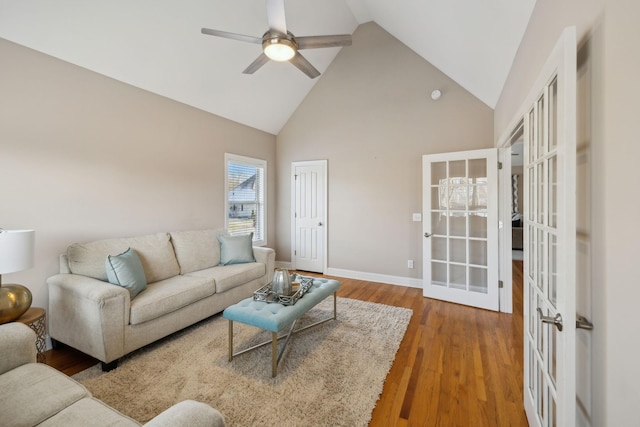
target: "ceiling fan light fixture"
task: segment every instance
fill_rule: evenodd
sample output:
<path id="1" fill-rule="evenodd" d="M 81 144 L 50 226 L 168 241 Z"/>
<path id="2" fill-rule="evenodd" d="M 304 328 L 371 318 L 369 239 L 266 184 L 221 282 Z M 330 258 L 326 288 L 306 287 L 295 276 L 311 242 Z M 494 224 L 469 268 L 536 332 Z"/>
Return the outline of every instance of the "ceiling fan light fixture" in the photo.
<path id="1" fill-rule="evenodd" d="M 266 56 L 275 61 L 281 62 L 288 61 L 295 56 L 296 48 L 294 44 L 291 40 L 285 38 L 273 37 L 275 38 L 268 39 L 263 42 L 263 49 Z"/>

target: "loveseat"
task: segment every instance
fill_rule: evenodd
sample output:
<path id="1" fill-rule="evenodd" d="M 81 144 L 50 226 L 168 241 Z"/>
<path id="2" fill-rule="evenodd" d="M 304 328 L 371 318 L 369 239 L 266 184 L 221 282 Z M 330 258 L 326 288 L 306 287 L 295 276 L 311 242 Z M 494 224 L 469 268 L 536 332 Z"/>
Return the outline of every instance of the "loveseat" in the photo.
<path id="1" fill-rule="evenodd" d="M 69 246 L 66 253 L 60 256 L 60 273 L 47 279 L 49 294 L 48 327 L 54 348 L 60 343 L 64 343 L 101 361 L 103 370 L 110 370 L 116 367 L 119 358 L 133 351 L 224 310 L 228 306 L 248 297 L 255 291 L 271 281 L 274 273 L 275 253 L 271 248 L 252 247 L 251 236 L 229 236 L 224 229 L 210 230 L 167 232 L 137 237 L 102 240 L 88 243 L 79 243 Z M 144 275 L 145 286 L 143 290 L 135 290 L 126 283 L 113 284 L 115 276 L 125 276 L 125 282 L 132 278 L 120 272 L 114 262 L 132 259 L 133 283 L 137 272 Z"/>
<path id="2" fill-rule="evenodd" d="M 41 363 L 36 363 L 36 335 L 29 327 L 21 323 L 14 322 L 0 325 L 0 423 L 3 427 L 24 426 L 62 426 L 66 427 L 79 426 L 141 426 L 138 422 L 122 414 L 93 397 L 84 386 L 53 368 Z M 225 425 L 224 418 L 219 412 L 206 404 L 190 400 L 185 400 L 167 409 L 144 425 L 151 427 L 170 426 L 210 427 L 221 427 Z"/>

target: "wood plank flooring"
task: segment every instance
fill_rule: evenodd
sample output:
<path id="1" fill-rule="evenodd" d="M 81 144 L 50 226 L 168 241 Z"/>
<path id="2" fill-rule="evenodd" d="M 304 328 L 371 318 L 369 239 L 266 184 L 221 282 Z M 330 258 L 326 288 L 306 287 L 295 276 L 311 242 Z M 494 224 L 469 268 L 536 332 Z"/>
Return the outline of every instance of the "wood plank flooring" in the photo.
<path id="1" fill-rule="evenodd" d="M 341 286 L 338 296 L 413 309 L 414 313 L 386 380 L 382 394 L 372 414 L 371 426 L 474 426 L 528 426 L 523 406 L 523 344 L 522 261 L 513 261 L 513 314 L 497 313 L 425 298 L 419 289 L 340 278 Z M 94 359 L 70 348 L 47 351 L 47 363 L 71 376 L 98 362 Z"/>

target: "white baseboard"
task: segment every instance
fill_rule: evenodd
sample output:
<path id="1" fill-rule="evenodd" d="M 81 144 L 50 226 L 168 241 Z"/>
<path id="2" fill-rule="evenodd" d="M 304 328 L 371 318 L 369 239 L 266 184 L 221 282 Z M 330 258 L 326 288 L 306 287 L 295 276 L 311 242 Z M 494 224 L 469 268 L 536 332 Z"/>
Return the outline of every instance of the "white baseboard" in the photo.
<path id="1" fill-rule="evenodd" d="M 289 270 L 292 269 L 292 265 L 291 262 L 287 262 L 277 261 L 275 263 L 275 267 L 278 268 L 285 269 Z"/>
<path id="2" fill-rule="evenodd" d="M 422 279 L 411 278 L 398 276 L 387 275 L 372 273 L 333 268 L 328 268 L 325 274 L 332 276 L 360 280 L 396 285 L 417 288 L 422 288 L 423 286 Z M 292 269 L 292 264 L 289 262 L 276 261 L 275 267 L 290 270 Z"/>
<path id="3" fill-rule="evenodd" d="M 403 286 L 415 288 L 423 288 L 422 279 L 411 278 L 407 277 L 395 276 L 364 272 L 333 268 L 329 268 L 326 273 L 328 275 L 353 279 Z"/>

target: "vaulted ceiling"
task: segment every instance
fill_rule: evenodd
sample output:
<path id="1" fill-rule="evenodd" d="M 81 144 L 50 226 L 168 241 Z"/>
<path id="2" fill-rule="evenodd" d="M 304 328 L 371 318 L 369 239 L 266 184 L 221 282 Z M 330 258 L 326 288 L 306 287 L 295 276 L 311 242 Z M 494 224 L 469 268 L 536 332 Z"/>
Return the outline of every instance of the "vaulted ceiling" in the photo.
<path id="1" fill-rule="evenodd" d="M 260 45 L 204 35 L 199 31 L 204 27 L 259 37 L 268 29 L 265 0 L 111 0 L 107 1 L 67 0 L 1 0 L 0 5 L 0 37 L 143 89 L 276 135 L 320 77 L 311 80 L 289 63 L 270 62 L 251 75 L 241 73 L 261 52 Z M 489 106 L 494 109 L 536 0 L 285 0 L 287 28 L 297 36 L 336 34 L 352 34 L 360 23 L 374 21 L 383 28 Z M 324 72 L 341 48 L 303 50 L 304 55 L 320 72 Z"/>

